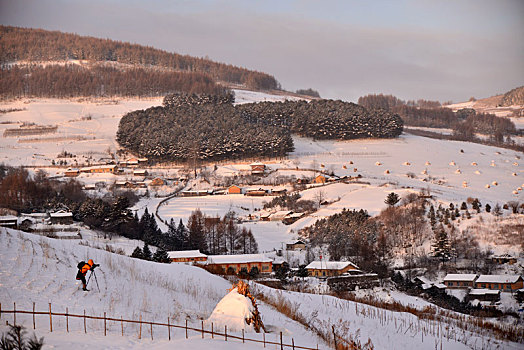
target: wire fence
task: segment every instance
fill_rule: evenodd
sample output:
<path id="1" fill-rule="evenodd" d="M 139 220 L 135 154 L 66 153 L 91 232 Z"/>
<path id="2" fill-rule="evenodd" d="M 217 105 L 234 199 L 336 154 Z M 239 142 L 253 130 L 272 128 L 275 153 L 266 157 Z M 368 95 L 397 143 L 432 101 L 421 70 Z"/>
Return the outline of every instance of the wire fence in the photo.
<path id="1" fill-rule="evenodd" d="M 66 332 L 70 332 L 70 320 L 83 320 L 83 331 L 87 334 L 89 330 L 93 330 L 100 331 L 100 327 L 95 327 L 91 326 L 88 330 L 88 320 L 92 320 L 103 321 L 103 328 L 104 336 L 107 336 L 108 331 L 113 325 L 113 333 L 115 325 L 120 325 L 120 334 L 124 337 L 126 325 L 131 324 L 138 325 L 138 339 L 142 339 L 143 331 L 144 328 L 144 335 L 149 327 L 150 339 L 154 341 L 154 334 L 153 327 L 166 327 L 168 340 L 175 336 L 175 329 L 183 330 L 186 339 L 191 340 L 189 337 L 189 332 L 200 334 L 202 339 L 207 335 L 214 339 L 221 339 L 225 341 L 242 341 L 242 343 L 256 343 L 263 344 L 264 348 L 269 345 L 273 345 L 282 350 L 286 349 L 319 350 L 318 344 L 314 347 L 300 346 L 295 344 L 294 338 L 291 338 L 291 343 L 285 343 L 283 339 L 283 333 L 279 332 L 279 341 L 266 340 L 266 332 L 261 333 L 261 339 L 246 338 L 244 329 L 241 335 L 237 334 L 229 333 L 227 325 L 223 329 L 217 330 L 213 322 L 206 330 L 203 319 L 199 328 L 188 325 L 188 320 L 185 321 L 185 325 L 171 323 L 168 316 L 167 323 L 160 322 L 144 321 L 140 315 L 139 320 L 110 317 L 104 312 L 102 316 L 87 315 L 85 309 L 82 314 L 69 313 L 68 307 L 64 312 L 53 312 L 51 302 L 47 311 L 35 311 L 36 306 L 33 301 L 32 311 L 16 309 L 16 303 L 13 303 L 13 309 L 2 309 L 2 303 L 0 303 L 0 320 L 4 314 L 13 314 L 13 324 L 17 325 L 17 315 L 32 315 L 32 326 L 36 331 L 37 320 L 37 316 L 45 316 L 49 318 L 49 332 L 53 332 L 53 317 L 55 317 L 55 332 L 56 330 L 56 317 L 62 320 L 65 318 L 65 326 Z"/>

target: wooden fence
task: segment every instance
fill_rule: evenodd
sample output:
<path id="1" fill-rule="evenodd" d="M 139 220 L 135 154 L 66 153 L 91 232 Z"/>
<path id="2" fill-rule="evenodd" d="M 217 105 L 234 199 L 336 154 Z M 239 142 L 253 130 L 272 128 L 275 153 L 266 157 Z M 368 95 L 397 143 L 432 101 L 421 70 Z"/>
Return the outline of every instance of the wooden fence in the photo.
<path id="1" fill-rule="evenodd" d="M 63 312 L 53 312 L 51 302 L 47 311 L 35 311 L 35 304 L 33 301 L 33 307 L 31 311 L 23 310 L 18 310 L 13 302 L 13 310 L 8 310 L 2 309 L 2 303 L 0 303 L 0 320 L 3 314 L 13 314 L 13 324 L 17 325 L 17 314 L 24 315 L 32 315 L 33 329 L 36 329 L 36 315 L 43 315 L 49 317 L 49 331 L 53 333 L 53 316 L 65 318 L 66 322 L 66 332 L 69 332 L 69 318 L 83 319 L 83 330 L 87 335 L 87 320 L 103 320 L 104 328 L 104 336 L 107 336 L 108 322 L 120 323 L 121 335 L 124 336 L 124 323 L 135 324 L 139 324 L 138 339 L 142 339 L 142 331 L 143 325 L 150 329 L 151 340 L 154 340 L 153 333 L 153 326 L 167 327 L 168 335 L 168 340 L 171 340 L 172 330 L 174 336 L 174 329 L 180 329 L 184 330 L 185 338 L 189 339 L 188 331 L 197 332 L 203 340 L 206 334 L 211 336 L 212 340 L 216 337 L 225 341 L 232 340 L 239 340 L 243 343 L 250 342 L 263 344 L 264 348 L 268 345 L 275 345 L 282 350 L 286 349 L 319 350 L 318 343 L 316 348 L 296 345 L 293 337 L 290 344 L 283 342 L 283 335 L 280 331 L 280 342 L 266 340 L 266 333 L 262 333 L 262 339 L 256 339 L 246 338 L 244 329 L 241 336 L 228 333 L 227 324 L 224 328 L 223 333 L 214 329 L 214 324 L 211 322 L 211 329 L 205 329 L 203 319 L 201 322 L 201 328 L 189 327 L 187 319 L 184 325 L 171 324 L 169 318 L 167 318 L 167 323 L 147 321 L 142 320 L 141 315 L 139 320 L 132 320 L 120 318 L 108 317 L 104 311 L 103 316 L 95 316 L 87 315 L 85 309 L 83 314 L 68 313 L 68 308 Z"/>

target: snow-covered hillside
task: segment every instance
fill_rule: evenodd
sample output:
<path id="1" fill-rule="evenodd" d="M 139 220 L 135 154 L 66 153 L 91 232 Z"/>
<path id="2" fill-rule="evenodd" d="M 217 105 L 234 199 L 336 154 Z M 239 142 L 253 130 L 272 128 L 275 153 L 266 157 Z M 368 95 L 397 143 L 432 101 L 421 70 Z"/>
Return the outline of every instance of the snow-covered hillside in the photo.
<path id="1" fill-rule="evenodd" d="M 88 315 L 101 316 L 105 311 L 108 316 L 139 320 L 140 315 L 144 321 L 166 322 L 168 317 L 172 324 L 184 325 L 186 318 L 190 326 L 200 328 L 200 320 L 208 318 L 216 305 L 231 287 L 230 283 L 199 268 L 180 264 L 162 264 L 135 259 L 80 245 L 75 241 L 51 239 L 13 230 L 0 229 L 0 301 L 4 310 L 16 302 L 17 310 L 31 310 L 34 301 L 38 311 L 46 310 L 51 302 L 54 312 L 64 312 L 67 306 L 70 313 L 82 314 L 84 309 Z M 325 343 L 310 331 L 262 303 L 261 308 L 264 323 L 272 330 L 265 338 L 274 342 L 281 331 L 288 342 L 294 337 L 296 344 L 325 347 Z M 38 320 L 37 332 L 41 336 L 45 336 L 49 345 L 56 341 L 59 348 L 87 341 L 83 334 L 83 321 L 70 319 L 69 326 L 75 337 L 67 336 L 65 332 L 65 320 L 57 317 L 53 321 L 54 333 L 49 335 L 45 318 Z M 117 340 L 113 348 L 120 349 L 138 346 L 145 348 L 152 345 L 156 348 L 168 348 L 175 344 L 167 342 L 167 329 L 154 329 L 155 341 L 145 340 L 150 336 L 148 328 L 144 326 L 142 343 L 137 341 L 138 328 L 133 325 L 126 325 L 123 330 L 129 337 L 124 340 Z M 93 279 L 89 284 L 90 292 L 84 292 L 75 277 L 78 261 L 92 259 L 101 265 L 96 271 L 100 293 Z M 175 330 L 177 344 L 183 348 L 206 349 L 211 346 L 219 348 L 247 349 L 246 345 L 224 347 L 223 340 L 190 342 L 185 340 L 180 330 Z M 108 340 L 103 338 L 103 323 L 91 321 L 88 327 L 96 342 L 89 348 L 106 348 Z M 120 324 L 108 324 L 109 333 L 113 340 L 120 334 Z M 28 326 L 32 326 L 31 318 L 18 315 L 17 322 L 23 322 Z M 2 314 L 2 320 L 13 321 L 7 314 Z M 262 339 L 261 334 L 250 334 L 251 338 Z M 200 334 L 195 334 L 193 338 L 200 338 Z"/>

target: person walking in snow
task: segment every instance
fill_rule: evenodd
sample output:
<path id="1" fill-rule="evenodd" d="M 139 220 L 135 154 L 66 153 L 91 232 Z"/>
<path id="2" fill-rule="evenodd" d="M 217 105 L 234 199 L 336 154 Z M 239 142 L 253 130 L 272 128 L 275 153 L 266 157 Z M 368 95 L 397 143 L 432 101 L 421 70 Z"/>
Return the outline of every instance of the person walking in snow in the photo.
<path id="1" fill-rule="evenodd" d="M 79 270 L 78 271 L 76 278 L 77 280 L 81 280 L 83 285 L 83 289 L 84 291 L 88 291 L 87 287 L 87 283 L 85 277 L 87 273 L 89 270 L 93 271 L 96 267 L 100 266 L 99 264 L 95 264 L 92 259 L 89 259 L 87 263 L 83 262 L 85 261 L 80 262 L 77 266 Z"/>

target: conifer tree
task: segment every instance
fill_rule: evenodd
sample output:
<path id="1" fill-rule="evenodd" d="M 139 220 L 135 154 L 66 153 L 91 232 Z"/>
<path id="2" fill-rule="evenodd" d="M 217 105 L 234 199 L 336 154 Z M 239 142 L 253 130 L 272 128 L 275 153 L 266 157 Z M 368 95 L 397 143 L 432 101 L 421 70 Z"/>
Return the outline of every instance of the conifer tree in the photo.
<path id="1" fill-rule="evenodd" d="M 154 254 L 152 260 L 156 262 L 165 263 L 170 263 L 171 261 L 169 258 L 167 251 L 161 247 L 157 249 L 157 250 Z"/>
<path id="2" fill-rule="evenodd" d="M 152 254 L 150 249 L 147 243 L 145 243 L 143 249 L 142 248 L 143 258 L 145 260 L 151 260 L 152 258 Z"/>
<path id="3" fill-rule="evenodd" d="M 448 235 L 441 223 L 434 231 L 435 235 L 435 241 L 432 247 L 433 249 L 433 256 L 439 258 L 442 262 L 447 261 L 451 259 L 452 251 L 451 245 L 449 240 Z"/>
<path id="4" fill-rule="evenodd" d="M 142 250 L 138 245 L 134 250 L 132 254 L 131 253 L 131 257 L 141 259 L 143 259 L 143 254 Z"/>
<path id="5" fill-rule="evenodd" d="M 394 192 L 392 192 L 388 194 L 384 202 L 386 202 L 384 203 L 390 206 L 393 206 L 397 204 L 400 200 L 400 197 Z"/>

